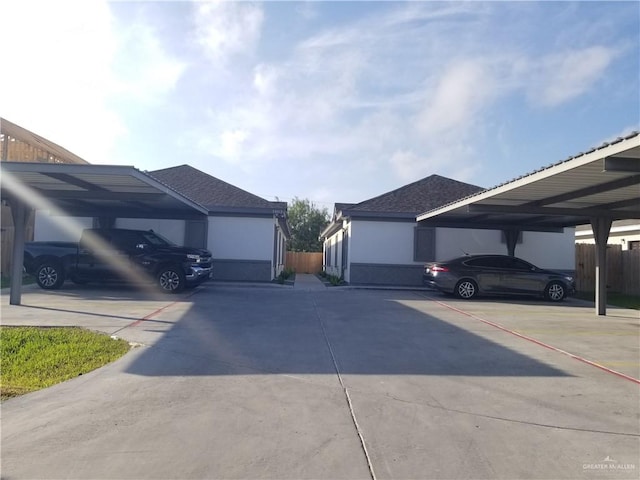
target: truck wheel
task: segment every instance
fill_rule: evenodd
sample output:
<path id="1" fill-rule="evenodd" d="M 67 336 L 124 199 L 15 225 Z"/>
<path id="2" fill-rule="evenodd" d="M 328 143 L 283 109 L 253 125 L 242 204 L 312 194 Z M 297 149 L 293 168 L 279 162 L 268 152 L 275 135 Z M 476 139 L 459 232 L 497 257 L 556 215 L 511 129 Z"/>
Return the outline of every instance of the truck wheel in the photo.
<path id="1" fill-rule="evenodd" d="M 168 293 L 178 293 L 184 290 L 186 282 L 184 273 L 182 271 L 181 267 L 170 265 L 161 268 L 157 275 L 157 279 L 158 285 L 163 292 Z"/>
<path id="2" fill-rule="evenodd" d="M 39 266 L 36 271 L 36 280 L 38 285 L 43 289 L 52 290 L 61 288 L 65 279 L 64 271 L 59 264 L 52 262 L 48 263 L 44 263 Z"/>

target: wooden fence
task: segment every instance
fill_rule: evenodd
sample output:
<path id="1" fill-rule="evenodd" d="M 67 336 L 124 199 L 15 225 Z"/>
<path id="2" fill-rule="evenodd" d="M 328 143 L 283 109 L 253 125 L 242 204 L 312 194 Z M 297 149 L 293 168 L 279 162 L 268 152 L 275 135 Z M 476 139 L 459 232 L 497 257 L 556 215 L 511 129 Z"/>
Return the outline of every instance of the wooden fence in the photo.
<path id="1" fill-rule="evenodd" d="M 635 295 L 640 295 L 640 249 L 633 250 L 622 250 L 622 275 L 624 283 L 623 289 L 623 293 Z"/>
<path id="2" fill-rule="evenodd" d="M 636 295 L 640 295 L 640 250 L 622 250 L 620 245 L 609 245 L 607 249 L 607 291 Z M 576 285 L 578 291 L 587 292 L 595 291 L 595 244 L 576 244 Z"/>
<path id="3" fill-rule="evenodd" d="M 285 268 L 293 270 L 297 273 L 320 273 L 323 268 L 323 252 L 286 252 Z"/>
<path id="4" fill-rule="evenodd" d="M 3 205 L 0 208 L 0 274 L 5 277 L 10 276 L 11 263 L 13 251 L 14 225 L 10 207 Z M 33 240 L 34 228 L 34 216 L 32 215 L 27 221 L 25 233 L 25 240 L 29 241 Z"/>

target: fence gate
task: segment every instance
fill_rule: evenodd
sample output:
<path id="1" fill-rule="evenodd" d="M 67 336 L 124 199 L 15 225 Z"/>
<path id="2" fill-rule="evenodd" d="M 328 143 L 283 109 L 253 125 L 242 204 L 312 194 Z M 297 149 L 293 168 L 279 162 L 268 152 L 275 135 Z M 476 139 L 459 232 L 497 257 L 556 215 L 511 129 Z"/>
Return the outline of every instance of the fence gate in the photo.
<path id="1" fill-rule="evenodd" d="M 286 252 L 285 269 L 293 270 L 297 273 L 321 273 L 323 266 L 323 252 Z"/>

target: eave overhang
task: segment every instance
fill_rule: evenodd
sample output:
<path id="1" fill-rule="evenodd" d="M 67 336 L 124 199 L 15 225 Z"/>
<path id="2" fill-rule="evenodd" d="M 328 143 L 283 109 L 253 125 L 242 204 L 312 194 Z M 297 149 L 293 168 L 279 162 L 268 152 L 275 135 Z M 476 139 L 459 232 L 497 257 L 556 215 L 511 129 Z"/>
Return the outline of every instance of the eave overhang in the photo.
<path id="1" fill-rule="evenodd" d="M 533 231 L 560 231 L 564 228 L 590 223 L 592 218 L 605 218 L 613 220 L 640 219 L 640 135 L 636 133 L 629 136 L 556 164 L 434 210 L 418 215 L 416 219 L 421 225 L 457 228 L 500 229 L 513 229 Z"/>
<path id="2" fill-rule="evenodd" d="M 57 164 L 10 162 L 1 162 L 0 167 L 0 191 L 2 200 L 14 201 L 18 200 L 35 209 L 48 209 L 68 216 L 104 216 L 134 218 L 199 218 L 209 213 L 206 208 L 142 172 L 130 166 L 78 164 Z"/>

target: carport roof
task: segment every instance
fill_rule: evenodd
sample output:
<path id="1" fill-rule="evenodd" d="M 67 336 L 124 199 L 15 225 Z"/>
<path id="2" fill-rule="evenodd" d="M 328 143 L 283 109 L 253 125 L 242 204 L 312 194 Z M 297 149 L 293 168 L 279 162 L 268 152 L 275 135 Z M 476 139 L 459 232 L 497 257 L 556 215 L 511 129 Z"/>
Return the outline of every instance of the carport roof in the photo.
<path id="1" fill-rule="evenodd" d="M 31 163 L 11 162 L 1 162 L 0 190 L 3 201 L 16 196 L 33 208 L 38 209 L 52 207 L 59 209 L 72 216 L 110 216 L 134 218 L 185 218 L 191 216 L 200 216 L 208 213 L 205 207 L 146 174 L 130 166 Z"/>
<path id="2" fill-rule="evenodd" d="M 640 132 L 635 132 L 627 136 L 513 180 L 419 215 L 417 219 L 422 225 L 459 228 L 512 229 L 543 231 L 559 231 L 565 227 L 591 223 L 591 218 L 605 218 L 613 220 L 640 218 Z"/>

